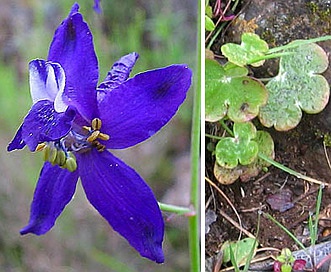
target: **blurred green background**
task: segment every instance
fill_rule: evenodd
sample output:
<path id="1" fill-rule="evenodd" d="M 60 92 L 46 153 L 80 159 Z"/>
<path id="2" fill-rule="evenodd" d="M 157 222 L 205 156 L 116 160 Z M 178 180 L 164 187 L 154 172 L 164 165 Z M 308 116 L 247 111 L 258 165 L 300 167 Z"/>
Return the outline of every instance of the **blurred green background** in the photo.
<path id="1" fill-rule="evenodd" d="M 54 228 L 44 236 L 20 236 L 19 230 L 28 223 L 30 206 L 34 189 L 42 164 L 42 154 L 30 152 L 26 149 L 17 152 L 7 153 L 6 148 L 31 105 L 28 82 L 28 62 L 35 58 L 46 58 L 49 46 L 56 28 L 69 12 L 74 0 L 0 0 L 0 112 L 1 144 L 0 161 L 0 271 L 118 271 L 189 271 L 187 236 L 187 218 L 164 213 L 166 229 L 164 245 L 166 260 L 164 264 L 158 265 L 141 257 L 129 246 L 127 242 L 111 229 L 101 216 L 89 205 L 79 183 L 74 198 L 59 218 Z M 93 0 L 80 0 L 80 10 L 92 31 L 99 63 L 101 81 L 114 62 L 123 55 L 133 51 L 140 53 L 140 58 L 132 74 L 145 70 L 164 66 L 174 63 L 187 63 L 194 71 L 196 66 L 197 0 L 165 1 L 142 0 L 138 1 L 122 0 L 101 0 L 103 14 L 97 14 L 92 10 Z M 115 153 L 138 171 L 152 188 L 160 201 L 171 204 L 189 205 L 190 160 L 189 156 L 192 95 L 195 87 L 193 85 L 188 98 L 175 117 L 162 131 L 149 140 L 135 147 Z"/>

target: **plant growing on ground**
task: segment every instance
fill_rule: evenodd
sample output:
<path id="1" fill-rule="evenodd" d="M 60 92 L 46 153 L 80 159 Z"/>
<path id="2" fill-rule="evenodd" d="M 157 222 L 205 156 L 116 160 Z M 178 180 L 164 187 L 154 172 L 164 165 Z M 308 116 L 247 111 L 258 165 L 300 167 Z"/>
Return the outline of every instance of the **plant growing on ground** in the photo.
<path id="1" fill-rule="evenodd" d="M 222 46 L 221 51 L 228 60 L 223 66 L 214 60 L 206 59 L 206 73 L 205 120 L 211 122 L 219 122 L 232 137 L 216 137 L 212 135 L 206 135 L 219 140 L 213 153 L 216 157 L 216 162 L 214 168 L 214 174 L 221 183 L 228 184 L 234 182 L 239 176 L 245 180 L 255 175 L 271 163 L 279 168 L 279 164 L 273 162 L 274 152 L 274 146 L 271 136 L 263 130 L 263 137 L 262 144 L 258 145 L 253 119 L 258 117 L 262 125 L 269 127 L 274 126 L 276 130 L 288 130 L 297 126 L 301 119 L 303 111 L 313 114 L 322 111 L 325 107 L 329 98 L 329 85 L 325 78 L 320 74 L 328 68 L 328 58 L 323 49 L 313 42 L 328 40 L 331 36 L 327 36 L 309 40 L 296 40 L 284 46 L 269 49 L 267 44 L 258 35 L 251 33 L 243 33 L 241 45 L 229 43 Z M 278 76 L 270 78 L 266 84 L 259 80 L 248 75 L 247 64 L 257 67 L 263 65 L 264 60 L 280 57 Z M 247 168 L 254 169 L 259 171 L 247 171 Z"/>
<path id="2" fill-rule="evenodd" d="M 293 268 L 296 271 L 303 271 L 306 263 L 306 261 L 301 259 L 297 260 L 295 258 L 292 253 L 288 248 L 284 248 L 283 250 L 282 248 L 281 254 L 277 257 L 273 267 L 274 272 L 291 272 Z"/>
<path id="3" fill-rule="evenodd" d="M 313 268 L 313 271 L 316 271 L 316 267 L 320 265 L 315 263 L 315 256 L 319 256 L 322 265 L 323 257 L 325 257 L 327 257 L 328 253 L 324 253 L 325 256 L 320 253 L 316 253 L 314 247 L 318 238 L 318 225 L 320 210 L 322 199 L 322 193 L 325 185 L 320 185 L 317 197 L 316 204 L 315 216 L 310 212 L 308 220 L 308 225 L 310 240 L 310 245 L 312 248 L 313 255 L 310 257 L 307 248 L 298 240 L 294 234 L 289 231 L 286 227 L 279 222 L 268 213 L 264 213 L 264 216 L 272 221 L 291 237 L 296 244 L 304 251 L 304 254 L 309 258 L 304 258 L 311 261 L 307 263 L 305 259 L 295 258 L 299 254 L 294 254 L 287 248 L 282 249 L 281 253 L 276 259 L 274 263 L 274 272 L 278 272 L 279 271 L 283 272 L 292 271 L 292 267 L 296 271 L 300 271 L 306 268 Z"/>

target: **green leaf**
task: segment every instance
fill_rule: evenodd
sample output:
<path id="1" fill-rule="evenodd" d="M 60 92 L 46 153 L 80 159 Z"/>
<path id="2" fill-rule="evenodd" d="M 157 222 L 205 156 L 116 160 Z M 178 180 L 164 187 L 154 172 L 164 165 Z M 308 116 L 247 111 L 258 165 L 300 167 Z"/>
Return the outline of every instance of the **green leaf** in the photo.
<path id="1" fill-rule="evenodd" d="M 281 272 L 291 272 L 292 270 L 292 266 L 289 264 L 283 264 L 281 267 Z"/>
<path id="2" fill-rule="evenodd" d="M 223 262 L 226 263 L 230 261 L 231 259 L 231 248 L 234 254 L 234 258 L 233 262 L 235 262 L 238 266 L 242 264 L 244 264 L 252 249 L 256 250 L 258 244 L 254 238 L 247 238 L 234 242 L 226 242 L 222 245 L 221 250 L 223 250 Z"/>
<path id="3" fill-rule="evenodd" d="M 267 104 L 260 109 L 259 118 L 262 124 L 267 127 L 274 126 L 276 130 L 285 131 L 297 126 L 301 119 L 302 115 L 302 110 L 308 113 L 317 113 L 323 110 L 328 102 L 329 96 L 329 85 L 325 78 L 319 74 L 324 72 L 328 66 L 328 59 L 326 54 L 322 48 L 316 44 L 313 43 L 289 49 L 287 51 L 296 53 L 281 57 L 280 62 L 280 66 L 278 75 L 267 83 L 266 87 L 269 92 L 269 96 Z"/>
<path id="4" fill-rule="evenodd" d="M 212 18 L 213 14 L 212 7 L 208 4 L 210 3 L 206 3 L 205 9 L 205 13 L 208 17 Z"/>
<path id="5" fill-rule="evenodd" d="M 241 37 L 242 41 L 240 45 L 231 43 L 224 44 L 221 48 L 222 54 L 227 57 L 229 61 L 239 66 L 244 66 L 250 64 L 255 67 L 263 65 L 264 60 L 256 62 L 254 60 L 263 56 L 268 52 L 268 44 L 257 35 L 253 33 L 243 33 Z"/>
<path id="6" fill-rule="evenodd" d="M 283 248 L 281 251 L 281 253 L 276 259 L 283 264 L 286 264 L 292 266 L 292 265 L 295 260 L 295 259 L 290 249 L 286 248 Z M 293 270 L 288 270 L 291 271 Z"/>
<path id="7" fill-rule="evenodd" d="M 216 160 L 219 165 L 223 167 L 232 169 L 238 165 L 238 161 L 242 165 L 247 165 L 251 163 L 256 159 L 258 152 L 258 145 L 255 141 L 251 140 L 256 136 L 256 127 L 250 122 L 245 123 L 235 123 L 233 127 L 234 137 L 224 137 L 217 143 L 215 151 L 216 156 Z"/>
<path id="8" fill-rule="evenodd" d="M 259 108 L 267 102 L 267 92 L 264 85 L 258 81 L 247 76 L 248 70 L 245 68 L 229 63 L 223 67 L 215 60 L 206 59 L 206 70 L 205 75 L 206 79 L 205 88 L 205 117 L 206 121 L 213 122 L 220 120 L 227 115 L 233 122 L 243 122 L 251 120 L 258 115 Z"/>
<path id="9" fill-rule="evenodd" d="M 234 168 L 230 169 L 220 166 L 216 160 L 214 167 L 214 175 L 218 181 L 222 184 L 226 185 L 234 183 L 239 177 L 243 183 L 259 174 L 263 168 L 270 166 L 270 163 L 257 157 L 251 164 L 247 165 L 238 165 Z M 263 154 L 268 157 L 274 159 L 274 143 L 272 138 L 268 132 L 262 131 L 257 131 L 254 140 L 258 145 L 259 153 Z"/>
<path id="10" fill-rule="evenodd" d="M 206 15 L 205 16 L 205 29 L 208 31 L 213 31 L 215 29 L 215 25 L 211 18 Z"/>

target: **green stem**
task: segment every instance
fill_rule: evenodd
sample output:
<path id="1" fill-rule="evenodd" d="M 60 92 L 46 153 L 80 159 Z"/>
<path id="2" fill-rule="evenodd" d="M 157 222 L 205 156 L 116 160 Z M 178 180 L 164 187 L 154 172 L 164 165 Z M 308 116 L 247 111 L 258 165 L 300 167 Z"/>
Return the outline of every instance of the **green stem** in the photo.
<path id="1" fill-rule="evenodd" d="M 260 56 L 252 59 L 247 62 L 248 65 L 250 65 L 257 62 L 264 60 L 272 59 L 273 58 L 277 58 L 285 56 L 293 55 L 295 53 L 291 52 L 280 52 L 276 53 Z"/>
<path id="2" fill-rule="evenodd" d="M 206 49 L 210 49 L 214 42 L 216 38 L 217 38 L 224 27 L 225 25 L 225 23 L 223 22 L 220 27 L 219 27 L 217 31 L 211 38 L 207 46 L 206 45 Z"/>
<path id="3" fill-rule="evenodd" d="M 247 64 L 252 64 L 257 62 L 263 60 L 271 59 L 293 54 L 293 52 L 279 52 L 287 49 L 291 49 L 299 46 L 308 44 L 316 42 L 326 41 L 331 39 L 331 35 L 327 35 L 329 36 L 325 36 L 307 40 L 294 40 L 296 41 L 290 43 L 283 46 L 275 47 L 273 48 L 268 50 L 268 52 L 264 55 L 250 60 Z"/>
<path id="4" fill-rule="evenodd" d="M 297 40 L 286 45 L 273 48 L 268 50 L 267 54 L 270 54 L 287 49 L 289 49 L 297 47 L 301 45 L 304 45 L 312 43 L 324 41 L 329 40 L 331 39 L 331 35 L 326 35 L 326 36 L 305 40 Z"/>
<path id="5" fill-rule="evenodd" d="M 298 246 L 299 246 L 303 249 L 305 249 L 305 246 L 298 240 L 294 234 L 293 234 L 284 226 L 273 217 L 271 215 L 267 213 L 263 213 L 265 216 L 273 222 L 285 232 L 296 242 Z"/>
<path id="6" fill-rule="evenodd" d="M 198 54 L 196 69 L 196 74 L 195 78 L 196 82 L 195 86 L 196 86 L 193 99 L 192 127 L 191 142 L 191 178 L 190 201 L 196 214 L 188 218 L 189 230 L 189 242 L 190 264 L 191 264 L 190 271 L 193 272 L 200 272 L 200 220 L 199 216 L 200 206 L 200 158 L 200 123 L 201 113 L 200 115 L 201 107 L 201 79 L 202 75 L 201 62 L 201 44 L 203 40 L 200 26 L 201 24 L 201 5 L 203 4 L 200 0 L 198 7 L 198 32 L 197 36 L 198 42 L 197 50 Z"/>
<path id="7" fill-rule="evenodd" d="M 296 176 L 296 177 L 313 183 L 318 184 L 324 184 L 324 183 L 320 181 L 306 176 L 291 169 L 277 162 L 265 155 L 261 153 L 258 153 L 258 156 L 262 159 L 268 162 L 274 166 L 292 175 Z"/>
<path id="8" fill-rule="evenodd" d="M 173 205 L 163 203 L 159 202 L 158 203 L 158 204 L 161 210 L 167 212 L 175 213 L 179 215 L 191 215 L 195 213 L 195 212 L 190 209 L 191 208 L 184 207 Z"/>
<path id="9" fill-rule="evenodd" d="M 233 137 L 234 135 L 234 134 L 230 128 L 225 124 L 224 119 L 221 119 L 220 122 L 221 126 L 225 129 L 228 134 Z"/>
<path id="10" fill-rule="evenodd" d="M 314 246 L 318 238 L 318 226 L 320 210 L 321 206 L 322 198 L 322 190 L 324 189 L 324 185 L 320 185 L 320 186 L 317 198 L 316 205 L 315 219 L 314 224 L 311 230 L 310 231 L 311 245 Z"/>

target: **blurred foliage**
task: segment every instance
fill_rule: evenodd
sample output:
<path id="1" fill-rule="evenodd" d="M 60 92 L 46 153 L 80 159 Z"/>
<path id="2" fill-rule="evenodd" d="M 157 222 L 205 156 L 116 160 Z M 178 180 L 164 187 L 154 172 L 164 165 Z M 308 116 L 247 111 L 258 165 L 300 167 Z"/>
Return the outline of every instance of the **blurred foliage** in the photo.
<path id="1" fill-rule="evenodd" d="M 69 12 L 74 1 L 62 0 L 1 0 L 0 21 L 0 116 L 1 133 L 0 142 L 1 147 L 0 210 L 0 271 L 119 271 L 123 272 L 142 271 L 187 271 L 189 267 L 186 218 L 165 215 L 167 219 L 164 247 L 166 258 L 165 264 L 158 265 L 142 258 L 130 247 L 124 239 L 118 236 L 89 204 L 79 183 L 74 199 L 57 221 L 56 226 L 45 236 L 19 236 L 19 229 L 27 223 L 29 216 L 29 207 L 42 163 L 41 154 L 33 154 L 26 150 L 18 152 L 6 153 L 6 146 L 13 136 L 31 105 L 28 80 L 28 62 L 35 58 L 46 58 L 49 46 L 56 28 Z M 100 82 L 114 62 L 123 55 L 133 51 L 140 53 L 140 58 L 132 74 L 174 63 L 187 63 L 194 70 L 196 58 L 196 19 L 197 1 L 193 0 L 177 1 L 173 0 L 163 1 L 101 0 L 102 14 L 94 13 L 92 0 L 78 1 L 81 6 L 80 10 L 91 29 L 99 62 Z M 176 172 L 189 172 L 188 167 L 178 170 L 177 157 L 186 156 L 189 150 L 191 107 L 191 97 L 180 108 L 180 112 L 162 132 L 143 144 L 125 151 L 121 157 L 141 174 L 151 186 L 160 200 L 179 179 Z M 188 195 L 190 181 L 186 179 L 186 190 Z"/>

